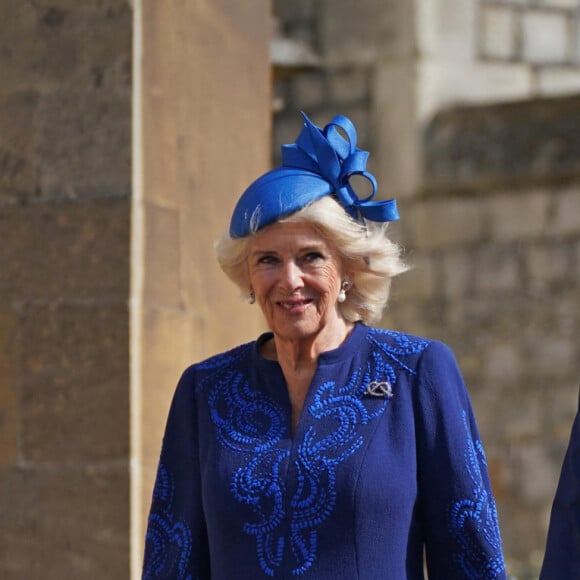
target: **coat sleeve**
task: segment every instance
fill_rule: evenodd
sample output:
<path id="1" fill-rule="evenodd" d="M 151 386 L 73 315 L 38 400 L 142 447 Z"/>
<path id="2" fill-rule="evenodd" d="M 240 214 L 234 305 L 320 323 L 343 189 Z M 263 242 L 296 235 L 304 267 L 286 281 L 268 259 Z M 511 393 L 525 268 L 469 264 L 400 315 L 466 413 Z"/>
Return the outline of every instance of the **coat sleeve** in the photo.
<path id="1" fill-rule="evenodd" d="M 145 544 L 145 552 L 142 576 L 144 580 L 162 579 L 181 580 L 202 580 L 210 577 L 207 535 L 201 499 L 198 433 L 195 400 L 194 372 L 190 367 L 181 377 L 173 398 L 167 421 L 149 516 Z"/>
<path id="2" fill-rule="evenodd" d="M 546 550 L 540 580 L 558 580 L 577 577 L 580 572 L 580 404 L 573 426 L 552 508 L 547 540 Z"/>
<path id="3" fill-rule="evenodd" d="M 418 368 L 415 417 L 416 428 L 419 497 L 418 507 L 425 539 L 427 566 L 430 580 L 470 579 L 493 580 L 506 578 L 505 568 L 495 502 L 491 488 L 485 456 L 467 391 L 454 356 L 450 349 L 440 342 L 433 342 L 423 353 Z"/>

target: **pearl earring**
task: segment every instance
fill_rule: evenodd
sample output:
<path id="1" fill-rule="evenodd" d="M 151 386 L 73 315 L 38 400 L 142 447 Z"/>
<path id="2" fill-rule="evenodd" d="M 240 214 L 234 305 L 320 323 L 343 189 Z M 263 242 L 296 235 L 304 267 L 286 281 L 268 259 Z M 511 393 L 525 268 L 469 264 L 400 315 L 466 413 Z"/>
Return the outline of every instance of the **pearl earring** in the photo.
<path id="1" fill-rule="evenodd" d="M 254 304 L 255 302 L 255 294 L 253 290 L 254 289 L 251 289 L 247 299 L 249 304 Z"/>
<path id="2" fill-rule="evenodd" d="M 349 289 L 351 286 L 350 282 L 348 280 L 344 280 L 342 283 L 337 299 L 338 302 L 341 303 L 345 302 L 346 298 L 346 293 Z"/>

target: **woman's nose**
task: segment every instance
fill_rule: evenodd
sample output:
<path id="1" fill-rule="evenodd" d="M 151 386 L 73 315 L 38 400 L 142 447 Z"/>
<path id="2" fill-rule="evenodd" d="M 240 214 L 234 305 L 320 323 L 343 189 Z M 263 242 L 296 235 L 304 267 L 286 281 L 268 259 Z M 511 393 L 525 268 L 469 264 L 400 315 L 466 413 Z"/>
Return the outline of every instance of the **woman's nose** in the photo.
<path id="1" fill-rule="evenodd" d="M 303 276 L 301 268 L 293 261 L 289 261 L 283 264 L 280 281 L 285 290 L 292 291 L 303 286 Z"/>

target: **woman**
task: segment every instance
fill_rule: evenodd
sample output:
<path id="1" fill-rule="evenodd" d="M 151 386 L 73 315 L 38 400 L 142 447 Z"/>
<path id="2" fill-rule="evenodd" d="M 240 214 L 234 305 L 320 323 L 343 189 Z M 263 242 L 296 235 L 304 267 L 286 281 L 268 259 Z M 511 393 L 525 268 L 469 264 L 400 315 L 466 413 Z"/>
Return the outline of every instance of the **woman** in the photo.
<path id="1" fill-rule="evenodd" d="M 283 165 L 260 177 L 245 191 L 234 210 L 228 235 L 218 244 L 218 258 L 224 271 L 261 310 L 271 330 L 256 340 L 188 368 L 179 382 L 168 419 L 149 522 L 144 570 L 144 578 L 210 578 L 219 580 L 299 577 L 320 580 L 423 579 L 425 554 L 429 578 L 505 579 L 499 529 L 484 457 L 468 395 L 451 351 L 441 343 L 369 326 L 379 320 L 387 301 L 391 278 L 405 270 L 398 247 L 386 238 L 386 223 L 398 218 L 395 201 L 359 200 L 348 181 L 354 174 L 367 178 L 375 189 L 374 177 L 365 171 L 367 154 L 356 147 L 356 129 L 346 117 L 336 117 L 322 131 L 307 119 L 295 144 L 283 146 Z"/>
<path id="2" fill-rule="evenodd" d="M 580 402 L 573 425 L 564 460 L 562 466 L 558 486 L 552 507 L 545 554 L 540 576 L 540 580 L 571 580 L 580 578 Z"/>

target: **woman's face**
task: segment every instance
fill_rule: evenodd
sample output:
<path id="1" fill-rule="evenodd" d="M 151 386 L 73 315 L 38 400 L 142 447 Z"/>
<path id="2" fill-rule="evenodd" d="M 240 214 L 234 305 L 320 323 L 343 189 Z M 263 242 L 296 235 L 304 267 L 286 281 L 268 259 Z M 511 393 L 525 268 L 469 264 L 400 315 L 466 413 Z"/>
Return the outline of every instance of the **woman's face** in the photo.
<path id="1" fill-rule="evenodd" d="M 343 273 L 337 253 L 317 232 L 311 225 L 304 223 L 275 223 L 263 229 L 255 235 L 249 245 L 248 264 L 251 285 L 269 326 L 277 337 L 292 340 L 312 338 L 326 329 L 332 330 L 334 325 L 342 319 L 337 307 L 337 300 Z"/>

